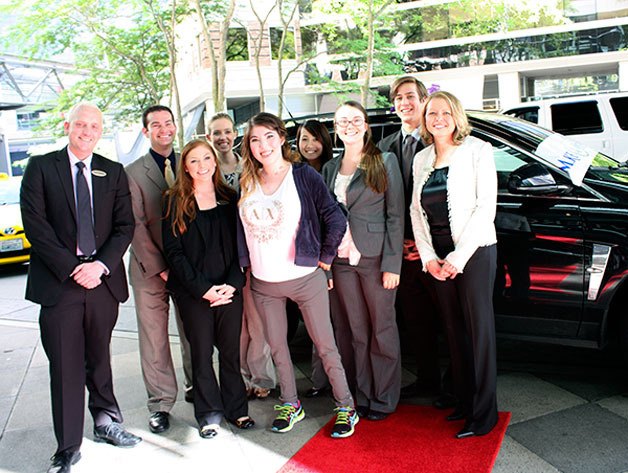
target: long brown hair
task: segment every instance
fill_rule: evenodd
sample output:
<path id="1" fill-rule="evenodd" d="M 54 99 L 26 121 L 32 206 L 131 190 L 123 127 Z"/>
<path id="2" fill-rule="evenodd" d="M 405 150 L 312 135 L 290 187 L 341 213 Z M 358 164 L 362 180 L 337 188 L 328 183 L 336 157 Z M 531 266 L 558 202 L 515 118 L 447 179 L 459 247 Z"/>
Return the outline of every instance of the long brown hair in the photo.
<path id="1" fill-rule="evenodd" d="M 172 187 L 165 192 L 165 197 L 167 204 L 165 219 L 172 217 L 172 232 L 176 235 L 177 231 L 182 235 L 187 229 L 187 223 L 193 221 L 196 217 L 196 201 L 195 203 L 193 180 L 189 174 L 185 169 L 185 162 L 190 152 L 195 149 L 202 146 L 206 147 L 214 157 L 216 168 L 212 179 L 214 186 L 217 201 L 221 201 L 225 202 L 231 200 L 236 196 L 236 192 L 224 182 L 220 169 L 220 165 L 212 146 L 202 139 L 194 139 L 186 144 L 183 149 L 177 164 L 177 174 L 175 182 Z"/>
<path id="2" fill-rule="evenodd" d="M 343 103 L 336 111 L 343 106 L 353 107 L 361 112 L 365 121 L 367 128 L 363 138 L 364 142 L 362 150 L 362 155 L 360 163 L 360 167 L 365 173 L 365 184 L 376 193 L 382 193 L 386 191 L 388 183 L 387 172 L 384 165 L 382 154 L 375 144 L 372 137 L 372 132 L 369 124 L 367 112 L 359 102 L 351 100 Z"/>
<path id="3" fill-rule="evenodd" d="M 254 116 L 248 121 L 246 130 L 243 137 L 241 151 L 243 160 L 242 173 L 240 177 L 241 202 L 245 200 L 253 191 L 255 186 L 259 181 L 259 175 L 262 165 L 253 155 L 250 146 L 250 136 L 253 128 L 257 126 L 262 126 L 276 132 L 284 141 L 282 148 L 282 156 L 284 160 L 290 163 L 295 162 L 296 158 L 291 151 L 288 141 L 288 134 L 285 125 L 281 119 L 274 115 L 266 112 L 262 112 Z"/>

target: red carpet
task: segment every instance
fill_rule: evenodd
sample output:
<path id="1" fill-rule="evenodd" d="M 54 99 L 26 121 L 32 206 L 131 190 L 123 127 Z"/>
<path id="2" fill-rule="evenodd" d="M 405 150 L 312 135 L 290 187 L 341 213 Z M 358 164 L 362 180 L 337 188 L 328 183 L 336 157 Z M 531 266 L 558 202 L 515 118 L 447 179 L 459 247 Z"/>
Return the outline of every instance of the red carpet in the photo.
<path id="1" fill-rule="evenodd" d="M 357 425 L 355 435 L 346 439 L 331 439 L 330 435 L 334 418 L 311 439 L 280 469 L 279 473 L 390 473 L 394 472 L 429 473 L 486 473 L 491 472 L 511 416 L 509 412 L 500 413 L 498 424 L 488 435 L 459 440 L 453 436 L 463 427 L 463 422 L 447 422 L 444 418 L 447 413 L 428 406 L 400 405 L 396 413 L 385 420 L 375 422 L 362 419 Z"/>

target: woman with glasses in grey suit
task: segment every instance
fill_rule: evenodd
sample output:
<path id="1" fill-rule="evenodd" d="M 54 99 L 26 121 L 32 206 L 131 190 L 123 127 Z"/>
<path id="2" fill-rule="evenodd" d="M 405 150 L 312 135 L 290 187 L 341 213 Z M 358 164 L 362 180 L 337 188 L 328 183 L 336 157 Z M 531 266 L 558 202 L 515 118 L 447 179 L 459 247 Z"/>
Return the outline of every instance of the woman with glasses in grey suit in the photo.
<path id="1" fill-rule="evenodd" d="M 351 333 L 336 333 L 336 337 L 349 337 L 354 351 L 355 378 L 356 398 L 358 414 L 371 420 L 382 420 L 396 409 L 400 393 L 400 347 L 394 305 L 402 259 L 404 202 L 402 177 L 395 155 L 382 152 L 373 143 L 366 110 L 358 102 L 348 101 L 337 109 L 335 115 L 335 132 L 346 148 L 342 154 L 325 165 L 322 174 L 328 187 L 345 209 L 348 217 L 348 226 L 332 266 L 335 303 L 332 303 L 333 319 L 346 321 Z"/>

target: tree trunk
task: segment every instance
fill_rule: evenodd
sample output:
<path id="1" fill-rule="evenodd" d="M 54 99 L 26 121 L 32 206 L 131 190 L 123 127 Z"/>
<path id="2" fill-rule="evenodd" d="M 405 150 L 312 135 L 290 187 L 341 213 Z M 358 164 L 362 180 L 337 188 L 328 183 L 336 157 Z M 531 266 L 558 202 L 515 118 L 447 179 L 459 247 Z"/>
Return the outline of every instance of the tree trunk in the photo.
<path id="1" fill-rule="evenodd" d="M 367 27 L 368 33 L 368 41 L 367 54 L 366 71 L 364 81 L 361 87 L 361 102 L 364 107 L 368 109 L 368 103 L 370 88 L 370 80 L 372 76 L 373 67 L 374 45 L 374 9 L 373 0 L 369 0 L 368 19 Z"/>

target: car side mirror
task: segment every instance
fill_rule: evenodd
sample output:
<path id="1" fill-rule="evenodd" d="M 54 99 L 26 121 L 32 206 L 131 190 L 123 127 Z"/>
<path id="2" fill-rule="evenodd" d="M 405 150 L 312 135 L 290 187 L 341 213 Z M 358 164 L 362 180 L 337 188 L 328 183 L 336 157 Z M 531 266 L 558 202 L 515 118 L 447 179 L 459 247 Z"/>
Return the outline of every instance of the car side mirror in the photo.
<path id="1" fill-rule="evenodd" d="M 510 193 L 517 194 L 540 195 L 563 194 L 567 193 L 572 190 L 572 186 L 564 184 L 557 184 L 552 174 L 542 165 L 538 163 L 532 163 L 521 166 L 510 174 L 508 180 L 507 187 Z"/>

